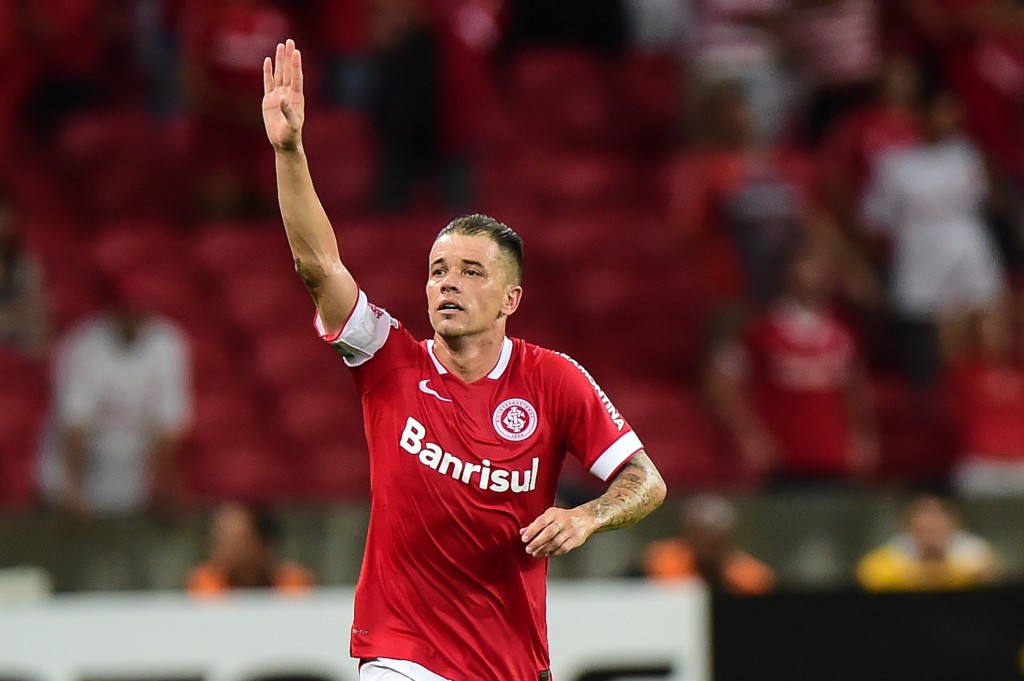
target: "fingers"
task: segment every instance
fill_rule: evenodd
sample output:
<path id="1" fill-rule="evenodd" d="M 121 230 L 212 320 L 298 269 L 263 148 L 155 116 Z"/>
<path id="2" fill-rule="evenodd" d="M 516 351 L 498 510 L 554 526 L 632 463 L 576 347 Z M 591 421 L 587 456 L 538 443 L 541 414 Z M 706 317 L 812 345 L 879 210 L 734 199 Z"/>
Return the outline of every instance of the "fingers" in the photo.
<path id="1" fill-rule="evenodd" d="M 275 53 L 274 66 L 274 80 L 275 86 L 283 86 L 284 57 L 285 47 L 282 43 L 278 43 Z"/>
<path id="2" fill-rule="evenodd" d="M 303 92 L 303 81 L 304 81 L 301 62 L 301 54 L 299 50 L 295 48 L 291 65 L 292 67 L 292 88 L 301 95 Z"/>
<path id="3" fill-rule="evenodd" d="M 285 42 L 284 59 L 282 69 L 282 85 L 287 88 L 291 86 L 293 69 L 292 66 L 293 57 L 295 50 L 295 44 L 293 40 L 289 39 Z"/>
<path id="4" fill-rule="evenodd" d="M 578 546 L 585 540 L 584 531 L 574 520 L 572 514 L 562 509 L 552 508 L 545 512 L 526 528 L 521 529 L 521 539 L 526 545 L 526 552 L 532 556 L 539 557 L 561 555 Z"/>
<path id="5" fill-rule="evenodd" d="M 265 57 L 263 64 L 263 72 L 264 94 L 268 94 L 274 89 L 274 80 L 272 59 L 269 57 Z"/>

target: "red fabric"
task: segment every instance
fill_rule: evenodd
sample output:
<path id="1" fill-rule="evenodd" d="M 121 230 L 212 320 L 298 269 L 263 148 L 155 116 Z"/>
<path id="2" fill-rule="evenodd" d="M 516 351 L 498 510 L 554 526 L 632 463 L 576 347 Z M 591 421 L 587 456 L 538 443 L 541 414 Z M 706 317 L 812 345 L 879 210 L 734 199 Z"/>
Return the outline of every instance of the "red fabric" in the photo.
<path id="1" fill-rule="evenodd" d="M 695 278 L 704 287 L 703 298 L 711 303 L 720 303 L 744 297 L 746 284 L 738 253 L 724 221 L 722 207 L 753 178 L 768 176 L 783 180 L 794 188 L 806 212 L 810 212 L 816 198 L 813 190 L 815 168 L 810 158 L 798 150 L 777 148 L 767 153 L 762 163 L 754 163 L 746 151 L 716 151 L 698 152 L 681 158 L 677 163 L 670 178 L 676 222 L 692 245 L 687 251 L 688 267 L 699 273 Z"/>
<path id="2" fill-rule="evenodd" d="M 271 5 L 262 1 L 214 3 L 195 0 L 186 12 L 185 54 L 188 60 L 198 65 L 218 87 L 240 93 L 252 94 L 257 99 L 262 96 L 262 65 L 264 57 L 273 55 L 277 43 L 290 36 L 291 27 L 286 16 Z"/>
<path id="3" fill-rule="evenodd" d="M 962 362 L 952 370 L 950 383 L 955 407 L 955 417 L 961 433 L 961 450 L 966 455 L 1006 461 L 1024 461 L 1024 371 L 1018 368 L 1002 366 L 980 359 Z"/>
<path id="4" fill-rule="evenodd" d="M 75 75 L 94 74 L 99 70 L 103 56 L 102 33 L 99 29 L 99 17 L 102 3 L 98 0 L 34 0 L 30 5 L 35 27 L 41 40 L 39 57 L 48 71 L 65 75 Z"/>
<path id="5" fill-rule="evenodd" d="M 850 381 L 855 367 L 856 351 L 851 333 L 837 320 L 830 317 L 821 318 L 820 325 L 812 331 L 797 325 L 788 310 L 778 310 L 760 317 L 741 338 L 750 363 L 752 392 L 756 409 L 780 446 L 779 472 L 800 475 L 841 477 L 848 473 L 847 453 L 849 426 L 843 388 Z"/>
<path id="6" fill-rule="evenodd" d="M 870 177 L 876 162 L 887 152 L 913 145 L 919 141 L 916 120 L 911 111 L 882 105 L 867 106 L 853 113 L 838 124 L 824 144 L 821 157 L 824 175 L 829 182 L 844 181 L 849 182 L 856 196 L 860 195 Z"/>
<path id="7" fill-rule="evenodd" d="M 584 373 L 561 355 L 515 339 L 508 366 L 498 379 L 486 377 L 470 384 L 437 369 L 426 347 L 400 326 L 373 358 L 354 371 L 362 397 L 371 468 L 371 520 L 357 592 L 350 653 L 357 658 L 388 657 L 411 660 L 446 678 L 502 681 L 537 678 L 538 671 L 549 667 L 546 616 L 546 560 L 527 555 L 518 532 L 553 503 L 557 478 L 567 451 L 589 468 L 613 444 L 632 431 Z M 488 471 L 462 472 L 458 480 L 436 460 L 445 452 Z M 520 434 L 530 432 L 532 422 L 536 429 L 518 442 L 500 437 L 497 423 Z M 505 400 L 515 398 L 528 402 L 513 419 Z M 530 475 L 526 491 L 515 492 Z"/>

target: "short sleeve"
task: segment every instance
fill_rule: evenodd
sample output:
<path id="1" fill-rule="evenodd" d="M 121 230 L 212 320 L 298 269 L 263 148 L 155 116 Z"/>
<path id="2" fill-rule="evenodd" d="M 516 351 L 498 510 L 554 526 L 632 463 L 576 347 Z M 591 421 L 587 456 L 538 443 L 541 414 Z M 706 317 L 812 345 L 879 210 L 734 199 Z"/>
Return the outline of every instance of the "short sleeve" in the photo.
<path id="1" fill-rule="evenodd" d="M 158 388 L 158 401 L 156 413 L 156 424 L 162 432 L 177 432 L 185 428 L 191 416 L 191 391 L 189 377 L 189 352 L 186 340 L 177 330 L 168 328 L 163 340 L 157 373 L 160 384 Z"/>
<path id="2" fill-rule="evenodd" d="M 60 426 L 66 428 L 82 427 L 93 420 L 100 405 L 101 383 L 98 373 L 101 369 L 101 361 L 96 359 L 97 351 L 95 340 L 96 330 L 90 329 L 83 332 L 78 332 L 64 342 L 58 350 L 54 378 L 57 389 L 57 407 Z"/>
<path id="3" fill-rule="evenodd" d="M 867 190 L 862 201 L 860 212 L 863 220 L 869 228 L 879 231 L 892 231 L 899 219 L 897 178 L 895 168 L 896 156 L 894 152 L 884 155 L 876 165 L 873 177 L 870 178 Z"/>
<path id="4" fill-rule="evenodd" d="M 349 367 L 357 367 L 372 359 L 388 340 L 391 330 L 400 328 L 398 322 L 392 318 L 387 311 L 370 303 L 364 292 L 360 290 L 357 301 L 348 319 L 338 334 L 332 336 L 326 332 L 318 311 L 314 319 L 314 326 L 320 338 L 331 344 L 342 356 Z"/>
<path id="5" fill-rule="evenodd" d="M 564 443 L 568 452 L 579 459 L 592 474 L 605 481 L 611 479 L 631 457 L 643 448 L 642 442 L 597 383 L 585 369 L 574 360 L 565 355 L 554 355 L 551 360 L 558 381 L 555 402 L 563 432 Z"/>

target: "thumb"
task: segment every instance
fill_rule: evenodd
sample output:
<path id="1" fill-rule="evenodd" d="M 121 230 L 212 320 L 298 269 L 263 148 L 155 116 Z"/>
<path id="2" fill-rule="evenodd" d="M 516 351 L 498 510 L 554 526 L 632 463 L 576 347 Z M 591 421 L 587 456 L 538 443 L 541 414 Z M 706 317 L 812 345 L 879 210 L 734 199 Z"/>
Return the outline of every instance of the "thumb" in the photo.
<path id="1" fill-rule="evenodd" d="M 301 122 L 299 115 L 292 103 L 286 98 L 282 98 L 280 106 L 281 110 L 289 124 L 294 128 L 298 128 Z"/>

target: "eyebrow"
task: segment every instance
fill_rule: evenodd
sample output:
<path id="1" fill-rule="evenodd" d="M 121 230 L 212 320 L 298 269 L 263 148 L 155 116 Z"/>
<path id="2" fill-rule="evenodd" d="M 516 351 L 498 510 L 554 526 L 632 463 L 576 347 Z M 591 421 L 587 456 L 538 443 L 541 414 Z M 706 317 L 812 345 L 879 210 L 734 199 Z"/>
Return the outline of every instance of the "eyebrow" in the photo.
<path id="1" fill-rule="evenodd" d="M 486 270 L 486 268 L 484 264 L 478 261 L 469 259 L 462 259 L 461 262 L 464 265 L 472 265 L 480 268 Z M 430 265 L 432 267 L 438 264 L 441 264 L 445 262 L 445 260 L 442 256 L 442 258 L 438 258 L 431 262 Z"/>

